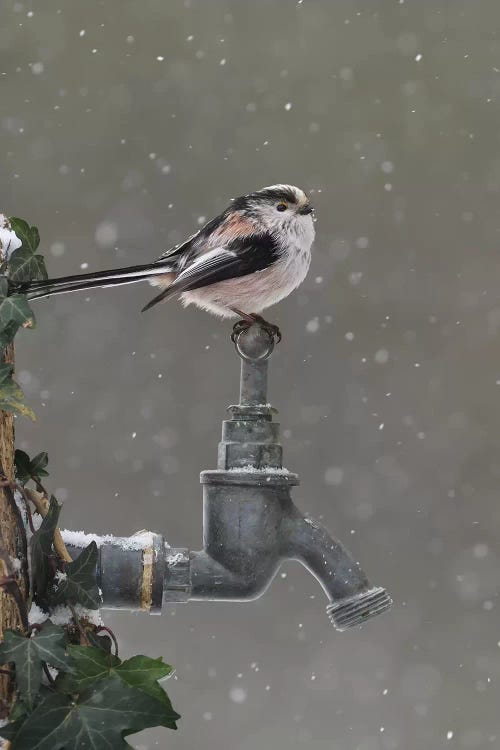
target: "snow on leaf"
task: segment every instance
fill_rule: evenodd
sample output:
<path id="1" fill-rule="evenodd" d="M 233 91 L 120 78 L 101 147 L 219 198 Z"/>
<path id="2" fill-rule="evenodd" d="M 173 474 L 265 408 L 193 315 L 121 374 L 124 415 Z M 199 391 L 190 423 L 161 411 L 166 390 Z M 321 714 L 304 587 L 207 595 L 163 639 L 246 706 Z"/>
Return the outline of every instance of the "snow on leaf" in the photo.
<path id="1" fill-rule="evenodd" d="M 20 247 L 21 247 L 22 243 L 21 239 L 17 236 L 9 220 L 2 214 L 0 214 L 0 254 L 5 258 L 9 258 L 12 253 Z"/>
<path id="2" fill-rule="evenodd" d="M 34 254 L 38 247 L 40 242 L 39 233 L 37 227 L 30 227 L 28 223 L 24 220 L 16 217 L 10 217 L 9 220 L 10 226 L 21 242 L 23 247 L 28 250 L 33 254 Z"/>

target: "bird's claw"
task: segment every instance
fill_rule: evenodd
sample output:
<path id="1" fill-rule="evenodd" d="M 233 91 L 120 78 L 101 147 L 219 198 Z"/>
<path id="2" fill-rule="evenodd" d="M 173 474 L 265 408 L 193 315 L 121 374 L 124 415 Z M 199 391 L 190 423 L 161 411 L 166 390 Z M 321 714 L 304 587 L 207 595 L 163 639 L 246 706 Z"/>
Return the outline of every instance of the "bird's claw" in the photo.
<path id="1" fill-rule="evenodd" d="M 235 345 L 239 335 L 247 330 L 254 324 L 246 320 L 239 320 L 234 324 L 233 329 L 231 335 L 231 340 Z"/>
<path id="2" fill-rule="evenodd" d="M 279 327 L 274 324 L 270 323 L 258 315 L 252 315 L 252 321 L 244 319 L 238 321 L 234 324 L 231 336 L 232 342 L 236 344 L 237 337 L 242 333 L 250 329 L 255 324 L 259 325 L 272 339 L 276 338 L 276 343 L 280 343 L 282 339 L 282 335 Z"/>
<path id="3" fill-rule="evenodd" d="M 282 339 L 282 335 L 280 330 L 278 326 L 267 321 L 259 316 L 254 316 L 254 319 L 257 324 L 268 333 L 271 338 L 276 338 L 276 343 L 280 343 Z"/>

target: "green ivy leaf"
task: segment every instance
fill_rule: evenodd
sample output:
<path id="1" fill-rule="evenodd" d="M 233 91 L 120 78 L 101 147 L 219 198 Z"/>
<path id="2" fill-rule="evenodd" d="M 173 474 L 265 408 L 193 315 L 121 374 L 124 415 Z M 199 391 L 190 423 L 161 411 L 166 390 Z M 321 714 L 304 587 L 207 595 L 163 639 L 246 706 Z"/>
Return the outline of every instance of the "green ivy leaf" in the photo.
<path id="1" fill-rule="evenodd" d="M 96 647 L 70 645 L 68 649 L 74 669 L 71 675 L 62 675 L 58 680 L 58 687 L 62 683 L 68 692 L 81 692 L 97 681 L 114 673 L 132 687 L 147 693 L 156 699 L 165 702 L 166 694 L 157 682 L 169 676 L 174 672 L 171 666 L 163 662 L 162 658 L 155 659 L 142 655 L 138 655 L 122 662 L 119 658 Z"/>
<path id="2" fill-rule="evenodd" d="M 7 268 L 11 273 L 12 279 L 19 282 L 31 278 L 46 278 L 46 273 L 43 257 L 34 255 L 39 243 L 39 235 L 36 227 L 31 227 L 22 219 L 12 218 L 11 226 L 23 245 L 11 254 L 11 258 L 0 265 L 3 272 Z M 35 327 L 35 316 L 29 305 L 26 295 L 18 293 L 9 295 L 9 279 L 4 275 L 0 275 L 0 351 L 5 350 L 6 346 L 12 341 L 20 327 Z M 30 407 L 25 404 L 23 391 L 11 377 L 5 380 L 0 391 L 0 410 L 25 415 L 34 420 L 35 416 Z"/>
<path id="3" fill-rule="evenodd" d="M 96 570 L 98 551 L 96 543 L 92 541 L 73 562 L 65 564 L 64 578 L 60 577 L 55 590 L 51 595 L 51 605 L 66 604 L 79 604 L 90 609 L 99 609 L 100 598 L 96 580 Z"/>
<path id="4" fill-rule="evenodd" d="M 135 656 L 125 661 L 121 662 L 115 655 L 109 654 L 98 648 L 70 645 L 69 649 L 73 670 L 72 674 L 59 674 L 56 683 L 58 691 L 69 693 L 80 693 L 90 688 L 99 681 L 115 674 L 128 685 L 143 694 L 149 696 L 150 700 L 159 702 L 168 713 L 175 713 L 169 698 L 157 681 L 172 674 L 172 667 L 164 663 L 161 658 L 155 659 L 141 655 Z"/>
<path id="5" fill-rule="evenodd" d="M 32 460 L 23 450 L 16 449 L 14 458 L 16 477 L 20 483 L 24 485 L 31 479 L 39 480 L 41 477 L 45 477 L 49 475 L 46 469 L 48 462 L 48 454 L 45 452 L 38 453 Z"/>
<path id="6" fill-rule="evenodd" d="M 13 323 L 26 327 L 35 328 L 35 316 L 29 305 L 26 295 L 16 293 L 10 296 L 4 297 L 0 297 L 0 328 L 3 329 L 7 326 Z"/>
<path id="7" fill-rule="evenodd" d="M 123 750 L 130 747 L 123 736 L 154 726 L 163 726 L 176 729 L 176 722 L 180 717 L 173 709 L 169 709 L 127 684 L 114 673 L 77 698 L 60 694 L 52 695 L 41 703 L 13 736 L 11 750 L 86 750 Z"/>
<path id="8" fill-rule="evenodd" d="M 14 282 L 24 282 L 32 280 L 47 279 L 48 276 L 43 256 L 39 254 L 33 254 L 31 250 L 23 246 L 12 253 L 8 262 L 8 272 L 10 280 Z"/>
<path id="9" fill-rule="evenodd" d="M 11 322 L 6 326 L 2 329 L 0 329 L 0 352 L 4 350 L 13 340 L 16 334 L 20 327 L 19 323 Z"/>
<path id="10" fill-rule="evenodd" d="M 40 630 L 29 640 L 36 645 L 40 659 L 46 663 L 65 671 L 71 670 L 67 646 L 65 630 L 61 627 L 53 624 L 50 620 L 46 620 L 42 625 Z"/>
<path id="11" fill-rule="evenodd" d="M 3 397 L 0 395 L 0 410 L 22 415 L 28 417 L 33 421 L 37 420 L 35 414 L 31 408 L 23 402 L 24 395 L 18 385 L 12 395 Z"/>
<path id="12" fill-rule="evenodd" d="M 11 750 L 85 750 L 118 750 L 131 747 L 124 741 L 124 736 L 152 727 L 161 726 L 177 729 L 176 721 L 181 717 L 174 711 L 169 711 L 157 702 L 127 685 L 115 675 L 103 680 L 93 689 L 85 693 L 75 700 L 69 696 L 57 694 L 51 696 L 41 703 L 13 736 Z"/>
<path id="13" fill-rule="evenodd" d="M 31 711 L 30 709 L 18 694 L 15 702 L 9 714 L 9 725 L 12 729 L 11 736 L 15 736 L 21 725 Z M 36 699 L 36 705 L 38 705 L 41 701 L 54 694 L 54 688 L 42 682 Z"/>
<path id="14" fill-rule="evenodd" d="M 66 650 L 66 638 L 64 629 L 47 622 L 36 635 L 27 637 L 11 630 L 7 630 L 4 634 L 4 639 L 0 646 L 0 662 L 4 664 L 13 662 L 16 670 L 16 684 L 21 699 L 30 712 L 33 708 L 40 689 L 43 661 L 59 669 L 70 670 L 69 656 Z"/>
<path id="15" fill-rule="evenodd" d="M 32 410 L 23 402 L 24 396 L 21 387 L 12 379 L 13 365 L 4 363 L 0 364 L 0 410 L 19 413 L 28 416 L 34 420 L 35 416 Z"/>
<path id="16" fill-rule="evenodd" d="M 49 583 L 53 578 L 53 570 L 51 564 L 51 559 L 53 555 L 53 551 L 52 547 L 55 530 L 57 526 L 61 507 L 53 496 L 50 499 L 49 509 L 39 528 L 31 538 L 30 542 L 31 548 L 31 559 L 33 586 L 33 592 L 37 603 L 46 604 L 47 600 L 47 590 Z"/>
<path id="17" fill-rule="evenodd" d="M 167 695 L 158 683 L 158 681 L 172 675 L 173 669 L 170 665 L 163 663 L 162 658 L 154 659 L 141 655 L 137 655 L 123 662 L 116 670 L 120 677 L 131 686 L 139 690 L 164 703 L 169 700 Z"/>
<path id="18" fill-rule="evenodd" d="M 4 739 L 8 741 L 14 739 L 17 734 L 18 733 L 23 722 L 23 719 L 17 719 L 12 721 L 8 724 L 0 728 L 0 736 Z M 12 746 L 9 747 L 12 748 Z"/>
<path id="19" fill-rule="evenodd" d="M 22 247 L 29 250 L 33 255 L 38 248 L 40 241 L 39 233 L 37 227 L 33 226 L 31 228 L 25 220 L 15 217 L 9 217 L 9 221 L 12 229 L 22 243 Z"/>
<path id="20" fill-rule="evenodd" d="M 72 674 L 62 674 L 58 676 L 56 685 L 59 691 L 71 693 L 80 693 L 92 686 L 95 682 L 109 676 L 114 668 L 118 667 L 121 663 L 120 659 L 112 654 L 106 652 L 100 648 L 92 646 L 85 646 L 69 645 L 68 650 L 73 668 Z"/>
<path id="21" fill-rule="evenodd" d="M 9 383 L 12 377 L 14 366 L 9 363 L 0 363 L 0 389 Z"/>
<path id="22" fill-rule="evenodd" d="M 49 475 L 46 469 L 48 462 L 48 455 L 45 451 L 38 454 L 31 460 L 30 465 L 31 476 L 36 478 L 45 477 Z"/>
<path id="23" fill-rule="evenodd" d="M 14 456 L 15 471 L 16 477 L 20 484 L 24 485 L 30 480 L 31 476 L 30 470 L 31 460 L 27 453 L 19 449 L 16 448 Z"/>
<path id="24" fill-rule="evenodd" d="M 18 696 L 14 705 L 11 710 L 9 714 L 9 718 L 10 722 L 14 722 L 23 721 L 26 717 L 26 715 L 30 712 L 24 701 Z"/>
<path id="25" fill-rule="evenodd" d="M 116 676 L 143 698 L 149 699 L 151 706 L 158 703 L 156 710 L 160 707 L 165 713 L 165 717 L 170 717 L 169 723 L 162 724 L 176 730 L 176 721 L 179 717 L 173 708 L 169 696 L 157 682 L 172 674 L 172 667 L 168 664 L 164 664 L 162 659 L 152 659 L 148 656 L 139 655 L 122 662 L 116 656 L 107 653 L 101 649 L 90 646 L 78 646 L 70 645 L 68 649 L 73 669 L 71 674 L 59 674 L 56 683 L 57 691 L 74 694 L 98 689 L 98 683 Z"/>
<path id="26" fill-rule="evenodd" d="M 173 711 L 173 707 L 167 694 L 157 681 L 171 675 L 173 671 L 172 667 L 168 664 L 164 664 L 161 658 L 156 660 L 146 656 L 141 655 L 137 655 L 125 661 L 116 669 L 116 673 L 128 684 L 161 704 L 169 711 Z"/>

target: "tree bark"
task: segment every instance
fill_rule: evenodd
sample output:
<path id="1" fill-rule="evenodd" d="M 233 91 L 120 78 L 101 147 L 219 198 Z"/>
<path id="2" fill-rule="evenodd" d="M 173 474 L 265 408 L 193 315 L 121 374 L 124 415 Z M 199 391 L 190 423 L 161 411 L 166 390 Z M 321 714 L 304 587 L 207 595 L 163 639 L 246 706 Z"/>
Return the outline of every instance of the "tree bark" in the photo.
<path id="1" fill-rule="evenodd" d="M 20 531 L 18 523 L 18 517 L 12 505 L 12 491 L 4 487 L 0 491 L 0 542 L 4 553 L 16 559 L 22 546 L 22 541 L 19 537 Z M 14 415 L 4 411 L 0 411 L 0 469 L 4 477 L 10 481 L 14 480 Z M 21 627 L 18 609 L 14 598 L 0 587 L 0 640 L 3 636 L 3 632 L 8 628 L 16 629 Z M 4 718 L 8 713 L 12 700 L 12 693 L 11 680 L 6 676 L 0 675 L 0 717 Z M 10 344 L 6 351 L 5 361 L 14 362 L 14 347 Z M 2 577 L 12 572 L 12 568 L 8 569 L 6 563 L 1 560 Z M 19 576 L 18 583 L 24 596 L 25 588 Z"/>

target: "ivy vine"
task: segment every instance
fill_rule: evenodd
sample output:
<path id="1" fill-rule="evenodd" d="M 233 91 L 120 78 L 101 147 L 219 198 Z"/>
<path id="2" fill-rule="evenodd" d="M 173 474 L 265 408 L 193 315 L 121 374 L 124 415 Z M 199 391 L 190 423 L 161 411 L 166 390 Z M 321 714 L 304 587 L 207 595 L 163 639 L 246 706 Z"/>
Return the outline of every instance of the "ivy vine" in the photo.
<path id="1" fill-rule="evenodd" d="M 48 475 L 48 457 L 45 451 L 31 458 L 23 451 L 15 450 L 15 482 L 0 476 L 0 483 L 17 518 L 22 544 L 18 570 L 0 544 L 0 557 L 6 574 L 0 578 L 0 586 L 15 599 L 22 626 L 19 631 L 7 630 L 0 644 L 0 672 L 8 676 L 15 691 L 15 699 L 8 716 L 1 717 L 0 737 L 9 742 L 11 750 L 111 750 L 131 747 L 124 737 L 157 725 L 176 730 L 179 717 L 160 682 L 172 674 L 172 667 L 158 659 L 140 655 L 124 660 L 119 659 L 117 639 L 109 628 L 96 624 L 100 598 L 96 580 L 97 546 L 93 541 L 73 560 L 68 554 L 58 529 L 61 506 L 46 490 L 43 483 Z M 18 218 L 10 218 L 3 228 L 12 230 L 21 244 L 11 253 L 1 246 L 0 280 L 0 410 L 35 418 L 33 411 L 25 402 L 23 391 L 14 379 L 14 367 L 6 359 L 6 349 L 21 328 L 35 328 L 35 317 L 24 290 L 31 279 L 47 279 L 44 257 L 37 252 L 40 240 L 37 228 Z M 24 581 L 24 595 L 19 584 L 21 574 Z"/>

